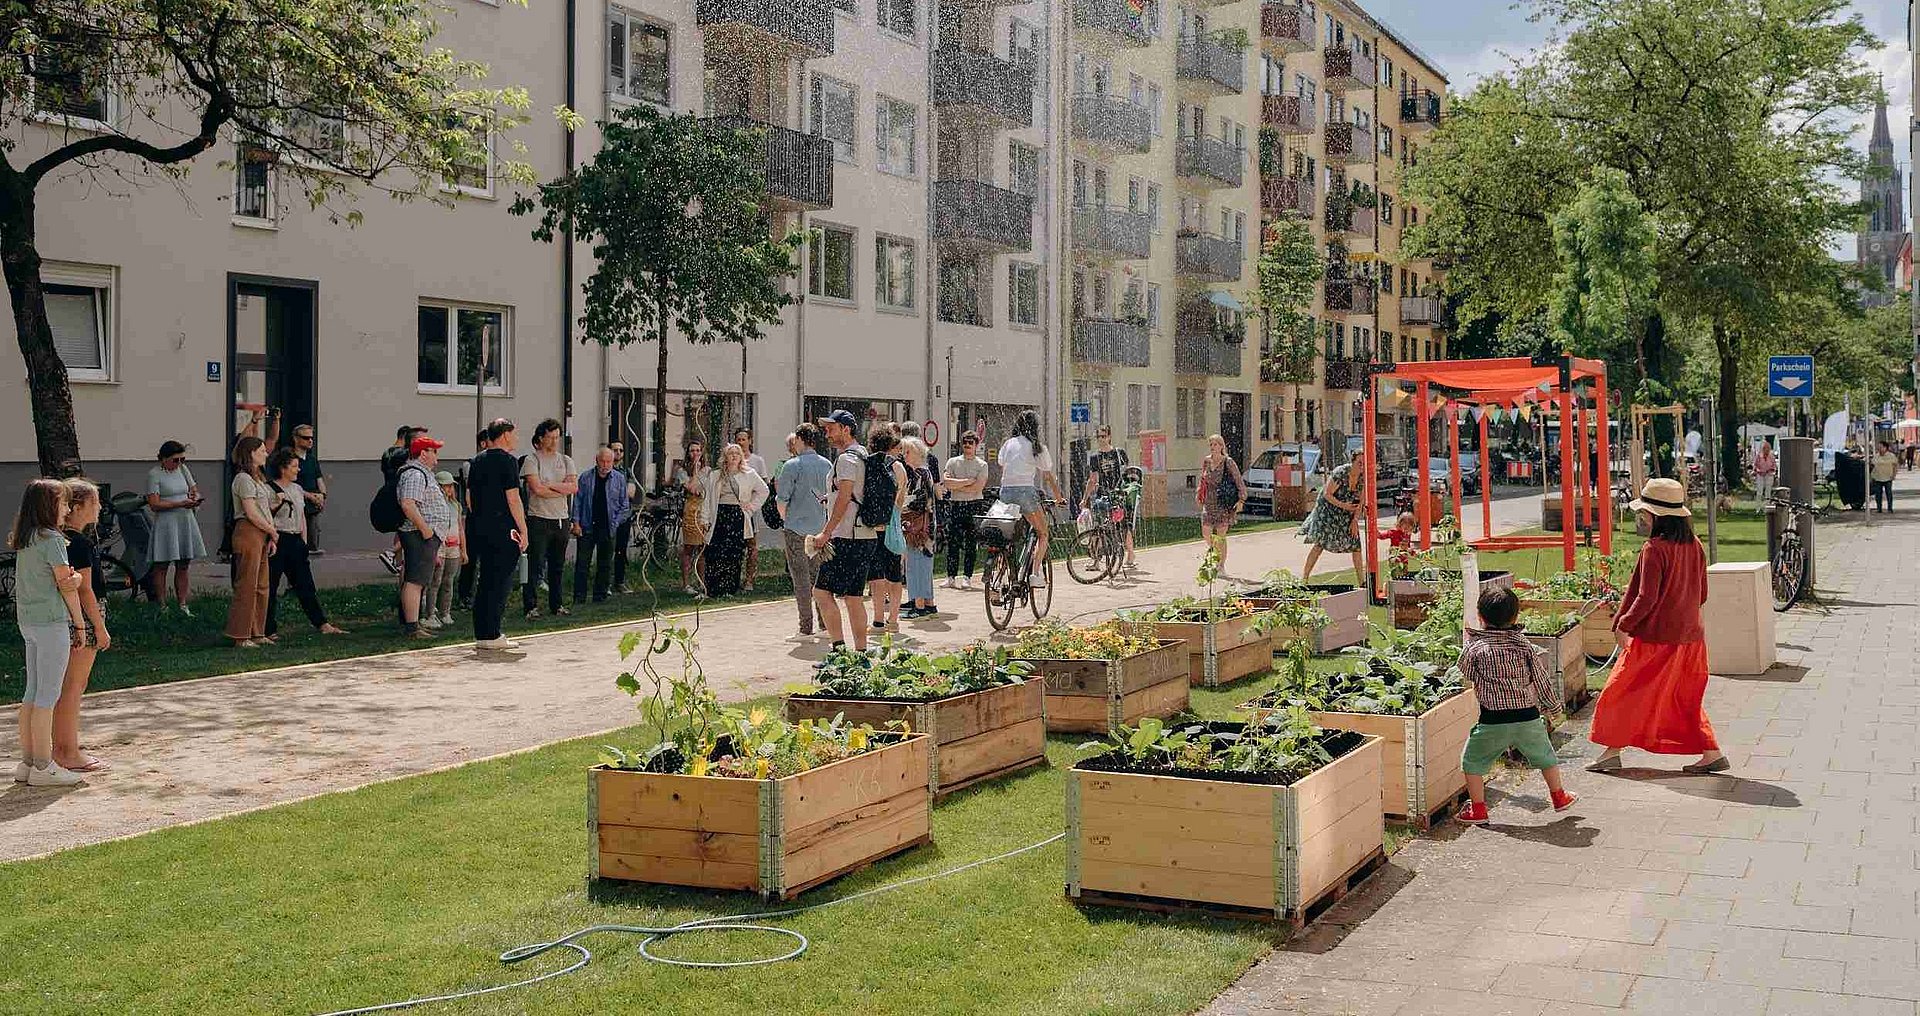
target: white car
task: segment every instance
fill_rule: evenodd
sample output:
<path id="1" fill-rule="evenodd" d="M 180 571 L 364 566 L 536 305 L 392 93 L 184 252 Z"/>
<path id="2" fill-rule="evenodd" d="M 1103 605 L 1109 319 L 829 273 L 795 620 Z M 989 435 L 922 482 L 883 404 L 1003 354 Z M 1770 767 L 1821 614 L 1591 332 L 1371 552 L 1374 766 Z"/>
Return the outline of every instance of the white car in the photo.
<path id="1" fill-rule="evenodd" d="M 1247 486 L 1247 504 L 1251 513 L 1271 514 L 1276 464 L 1299 464 L 1303 469 L 1305 483 L 1310 490 L 1317 491 L 1324 482 L 1326 473 L 1319 469 L 1321 450 L 1318 445 L 1310 444 L 1303 446 L 1296 442 L 1287 442 L 1271 446 L 1259 454 L 1242 473 Z"/>

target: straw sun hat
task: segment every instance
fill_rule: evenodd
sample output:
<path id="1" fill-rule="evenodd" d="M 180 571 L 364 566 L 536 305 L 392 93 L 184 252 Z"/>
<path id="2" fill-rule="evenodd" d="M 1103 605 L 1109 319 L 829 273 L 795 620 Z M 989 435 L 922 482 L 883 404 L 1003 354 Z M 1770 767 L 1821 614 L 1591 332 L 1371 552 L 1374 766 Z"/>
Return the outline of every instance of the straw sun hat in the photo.
<path id="1" fill-rule="evenodd" d="M 1685 489 L 1677 479 L 1657 477 L 1648 480 L 1644 486 L 1640 497 L 1630 502 L 1629 507 L 1637 511 L 1644 511 L 1657 516 L 1690 516 L 1691 512 L 1685 501 Z"/>

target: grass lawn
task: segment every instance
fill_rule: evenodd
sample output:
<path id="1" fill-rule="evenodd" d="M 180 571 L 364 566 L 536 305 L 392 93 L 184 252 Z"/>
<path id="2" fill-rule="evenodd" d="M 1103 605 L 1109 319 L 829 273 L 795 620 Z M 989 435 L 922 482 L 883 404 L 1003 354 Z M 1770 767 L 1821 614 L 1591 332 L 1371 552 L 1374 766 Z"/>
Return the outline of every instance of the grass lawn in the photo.
<path id="1" fill-rule="evenodd" d="M 88 688 L 99 691 L 421 648 L 431 643 L 402 641 L 397 630 L 394 584 L 379 582 L 320 591 L 330 620 L 349 631 L 345 636 L 322 636 L 313 632 L 290 595 L 280 605 L 281 643 L 248 650 L 232 649 L 222 635 L 230 600 L 221 594 L 201 595 L 192 602 L 194 617 L 186 618 L 144 602 L 113 604 L 110 619 L 115 648 L 98 658 Z M 691 608 L 693 602 L 680 589 L 677 557 L 662 569 L 657 563 L 648 571 L 659 597 L 638 594 L 612 598 L 604 604 L 571 604 L 572 617 L 522 620 L 519 590 L 515 591 L 503 626 L 508 636 L 630 620 L 648 615 L 650 606 L 667 613 Z M 728 599 L 730 603 L 789 598 L 791 591 L 781 554 L 764 551 L 755 592 Z M 23 647 L 17 637 L 0 639 L 0 704 L 18 702 L 23 689 Z M 1138 546 L 1153 546 L 1198 539 L 1197 519 L 1168 518 L 1147 520 L 1139 535 Z M 461 612 L 443 642 L 471 639 L 470 615 Z M 1242 525 L 1235 532 L 1251 532 L 1298 523 L 1268 522 Z M 1065 541 L 1054 542 L 1055 557 L 1064 555 Z M 571 597 L 571 564 L 566 571 L 566 596 Z M 639 581 L 630 570 L 630 585 Z"/>

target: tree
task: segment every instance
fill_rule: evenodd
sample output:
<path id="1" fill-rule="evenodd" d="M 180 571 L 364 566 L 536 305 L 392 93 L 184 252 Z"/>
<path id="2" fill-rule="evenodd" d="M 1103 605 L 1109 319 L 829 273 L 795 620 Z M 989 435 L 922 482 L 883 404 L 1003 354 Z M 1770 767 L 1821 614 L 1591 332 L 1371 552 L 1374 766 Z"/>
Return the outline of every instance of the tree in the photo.
<path id="1" fill-rule="evenodd" d="M 1312 382 L 1317 346 L 1314 324 L 1310 311 L 1316 286 L 1325 275 L 1326 262 L 1305 219 L 1289 214 L 1266 224 L 1256 266 L 1256 289 L 1252 300 L 1267 339 L 1260 366 L 1263 381 L 1295 384 L 1295 399 L 1299 397 L 1298 385 Z"/>
<path id="2" fill-rule="evenodd" d="M 1556 338 L 1561 349 L 1576 349 L 1620 363 L 1623 351 L 1631 352 L 1638 379 L 1648 378 L 1644 347 L 1638 340 L 1640 320 L 1650 302 L 1656 282 L 1654 259 L 1654 230 L 1631 191 L 1625 173 L 1610 167 L 1599 167 L 1572 200 L 1550 217 L 1559 270 L 1554 275 L 1549 299 Z"/>
<path id="3" fill-rule="evenodd" d="M 773 239 L 766 216 L 765 137 L 757 130 L 638 106 L 621 109 L 613 121 L 601 123 L 602 147 L 586 165 L 538 188 L 538 200 L 522 195 L 511 207 L 515 214 L 541 213 L 533 237 L 548 242 L 588 241 L 598 265 L 584 284 L 583 341 L 622 346 L 649 341 L 657 343 L 656 432 L 650 436 L 657 484 L 666 482 L 666 451 L 663 440 L 668 378 L 668 339 L 675 333 L 692 343 L 756 340 L 793 300 L 781 283 L 796 272 L 799 234 Z"/>
<path id="4" fill-rule="evenodd" d="M 439 198 L 441 181 L 490 159 L 489 137 L 523 121 L 528 98 L 521 89 L 482 86 L 488 68 L 435 46 L 437 0 L 37 0 L 0 4 L 0 256 L 19 345 L 27 368 L 40 470 L 50 476 L 76 475 L 82 465 L 66 368 L 55 349 L 40 278 L 35 201 L 42 183 L 65 176 L 178 176 L 223 140 L 241 141 L 277 162 L 281 176 L 297 185 L 313 207 L 352 224 L 361 217 L 350 205 L 357 184 L 401 198 Z M 531 182 L 525 162 L 504 159 L 492 172 Z M 105 130 L 75 126 L 77 121 L 112 120 Z"/>

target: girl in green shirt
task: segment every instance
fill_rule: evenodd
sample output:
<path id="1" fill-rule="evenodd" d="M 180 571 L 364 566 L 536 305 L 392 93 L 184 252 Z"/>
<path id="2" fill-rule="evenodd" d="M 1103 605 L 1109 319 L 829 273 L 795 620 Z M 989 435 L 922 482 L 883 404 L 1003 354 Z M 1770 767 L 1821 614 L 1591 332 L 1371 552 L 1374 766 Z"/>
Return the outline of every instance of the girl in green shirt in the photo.
<path id="1" fill-rule="evenodd" d="M 53 712 L 61 691 L 71 650 L 85 637 L 78 592 L 82 576 L 68 564 L 67 542 L 60 532 L 69 508 L 67 488 L 62 481 L 42 478 L 29 482 L 10 535 L 9 547 L 16 551 L 16 616 L 25 646 L 25 687 L 18 718 L 24 760 L 15 767 L 14 780 L 34 786 L 66 786 L 81 782 L 82 777 L 55 764 L 52 759 Z"/>

